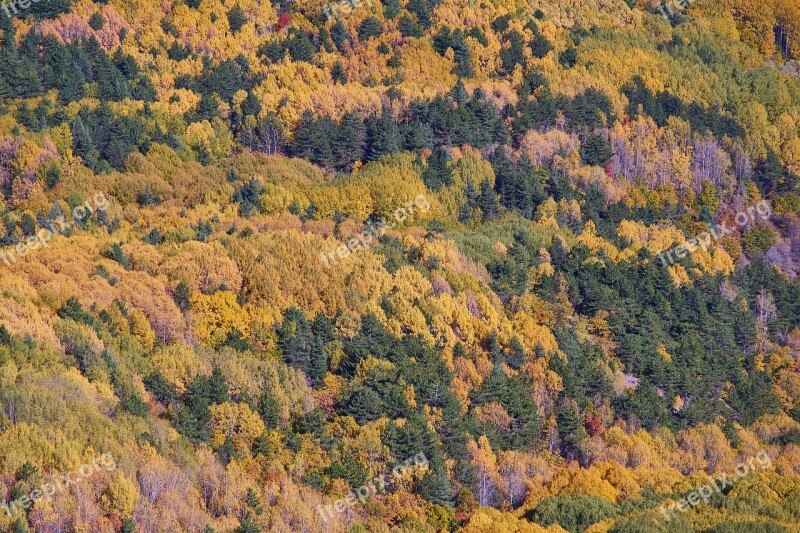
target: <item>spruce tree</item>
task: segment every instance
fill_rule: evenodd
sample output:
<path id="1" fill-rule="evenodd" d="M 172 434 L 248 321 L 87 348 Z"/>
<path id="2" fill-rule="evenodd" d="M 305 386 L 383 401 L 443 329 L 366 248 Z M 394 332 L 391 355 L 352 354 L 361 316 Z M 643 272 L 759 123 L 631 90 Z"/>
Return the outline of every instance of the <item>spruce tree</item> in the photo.
<path id="1" fill-rule="evenodd" d="M 87 165 L 91 167 L 96 160 L 97 154 L 93 141 L 80 115 L 78 115 L 73 122 L 71 129 L 73 141 L 73 149 L 76 155 L 81 157 Z"/>
<path id="2" fill-rule="evenodd" d="M 480 191 L 477 201 L 478 206 L 482 212 L 485 220 L 491 220 L 499 216 L 499 205 L 497 200 L 497 196 L 488 178 L 485 178 L 481 184 Z"/>
<path id="3" fill-rule="evenodd" d="M 766 192 L 772 192 L 777 190 L 780 186 L 784 172 L 784 168 L 778 155 L 770 148 L 767 148 L 767 157 L 758 162 L 755 171 L 755 175 L 758 182 Z"/>
<path id="4" fill-rule="evenodd" d="M 310 325 L 304 313 L 295 307 L 291 307 L 286 312 L 284 321 L 275 328 L 278 338 L 278 346 L 282 350 L 284 359 L 287 364 L 304 371 L 307 375 L 310 371 L 313 336 Z"/>
<path id="5" fill-rule="evenodd" d="M 422 174 L 422 178 L 426 186 L 433 191 L 438 192 L 445 186 L 451 185 L 453 181 L 452 176 L 452 169 L 450 169 L 448 164 L 450 159 L 449 153 L 444 149 L 437 146 L 429 158 L 427 166 Z"/>
<path id="6" fill-rule="evenodd" d="M 586 436 L 577 406 L 574 401 L 568 401 L 557 411 L 557 428 L 562 440 L 562 450 L 570 461 L 574 458 L 577 444 Z"/>
<path id="7" fill-rule="evenodd" d="M 327 373 L 328 369 L 328 361 L 325 343 L 319 338 L 314 340 L 311 350 L 311 359 L 309 371 L 309 376 L 314 383 L 319 383 Z"/>
<path id="8" fill-rule="evenodd" d="M 337 19 L 331 29 L 331 39 L 339 52 L 343 54 L 346 50 L 347 44 L 351 42 L 352 38 L 341 21 Z"/>
<path id="9" fill-rule="evenodd" d="M 404 14 L 398 21 L 398 29 L 403 37 L 411 37 L 420 38 L 425 34 L 423 30 L 410 15 Z"/>
<path id="10" fill-rule="evenodd" d="M 394 19 L 400 12 L 402 8 L 401 4 L 399 0 L 383 0 L 384 7 L 384 16 L 387 20 Z"/>
<path id="11" fill-rule="evenodd" d="M 372 116 L 367 123 L 367 139 L 368 143 L 367 156 L 367 161 L 375 161 L 386 155 L 397 153 L 401 147 L 399 130 L 388 110 L 385 110 L 380 118 Z"/>
<path id="12" fill-rule="evenodd" d="M 257 96 L 252 92 L 248 92 L 247 96 L 242 104 L 242 114 L 245 116 L 251 115 L 255 117 L 258 117 L 261 111 L 262 107 L 260 102 Z"/>
<path id="13" fill-rule="evenodd" d="M 529 46 L 530 46 L 533 56 L 540 59 L 545 57 L 553 48 L 552 44 L 542 34 L 537 32 L 534 36 Z"/>
<path id="14" fill-rule="evenodd" d="M 278 428 L 280 423 L 280 416 L 281 410 L 279 404 L 270 390 L 265 389 L 262 394 L 258 402 L 257 410 L 263 421 L 267 430 Z"/>
<path id="15" fill-rule="evenodd" d="M 457 64 L 456 72 L 461 77 L 472 77 L 474 73 L 471 56 L 463 31 L 459 28 L 453 32 L 450 45 L 454 52 L 454 58 Z"/>
<path id="16" fill-rule="evenodd" d="M 359 27 L 358 32 L 359 40 L 364 41 L 368 40 L 373 37 L 379 37 L 383 32 L 382 25 L 378 19 L 372 16 L 369 16 L 363 20 Z"/>
<path id="17" fill-rule="evenodd" d="M 230 28 L 233 33 L 237 32 L 247 23 L 247 18 L 243 10 L 238 3 L 228 12 L 227 16 Z"/>
<path id="18" fill-rule="evenodd" d="M 428 0 L 409 0 L 409 1 L 406 7 L 408 11 L 417 15 L 417 19 L 424 28 L 427 28 L 431 26 L 431 8 Z"/>
<path id="19" fill-rule="evenodd" d="M 295 139 L 291 148 L 294 155 L 301 158 L 311 160 L 315 151 L 316 143 L 315 134 L 316 136 L 315 120 L 311 111 L 306 109 L 303 113 L 300 120 L 295 129 Z"/>
<path id="20" fill-rule="evenodd" d="M 459 211 L 459 221 L 463 222 L 469 219 L 472 211 L 477 205 L 477 200 L 478 194 L 471 179 L 467 178 L 465 189 L 465 201 Z"/>
<path id="21" fill-rule="evenodd" d="M 592 135 L 581 145 L 581 158 L 584 164 L 604 166 L 610 159 L 612 155 L 612 151 L 610 146 L 604 136 L 600 135 Z"/>
<path id="22" fill-rule="evenodd" d="M 448 506 L 453 506 L 454 502 L 450 481 L 446 466 L 441 458 L 437 457 L 429 461 L 429 469 L 420 482 L 419 490 L 421 497 L 428 501 L 437 505 Z"/>
<path id="23" fill-rule="evenodd" d="M 343 411 L 345 415 L 353 417 L 360 426 L 379 418 L 383 410 L 382 401 L 379 395 L 371 388 L 361 387 L 352 393 L 343 404 Z"/>
<path id="24" fill-rule="evenodd" d="M 366 129 L 363 121 L 357 113 L 353 112 L 348 112 L 343 116 L 337 132 L 332 142 L 333 157 L 336 165 L 337 170 L 345 172 L 350 170 L 355 162 L 363 160 L 366 143 Z"/>
<path id="25" fill-rule="evenodd" d="M 11 335 L 5 326 L 5 325 L 0 324 L 0 345 L 10 345 L 12 339 Z"/>
<path id="26" fill-rule="evenodd" d="M 345 84 L 347 81 L 346 73 L 344 68 L 341 62 L 337 60 L 333 66 L 331 70 L 331 75 L 332 79 L 335 84 Z"/>

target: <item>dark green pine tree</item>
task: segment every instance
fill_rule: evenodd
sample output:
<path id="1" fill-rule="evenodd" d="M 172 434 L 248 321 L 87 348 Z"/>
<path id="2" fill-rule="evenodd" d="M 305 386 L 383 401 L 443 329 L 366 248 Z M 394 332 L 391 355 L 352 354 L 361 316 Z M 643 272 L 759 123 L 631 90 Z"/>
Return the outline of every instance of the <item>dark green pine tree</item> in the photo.
<path id="1" fill-rule="evenodd" d="M 223 403 L 229 400 L 228 386 L 224 375 L 219 367 L 214 367 L 211 376 L 207 378 L 203 378 L 199 391 L 210 403 L 219 404 Z"/>
<path id="2" fill-rule="evenodd" d="M 156 400 L 165 405 L 168 405 L 176 399 L 176 393 L 172 386 L 169 384 L 160 372 L 156 371 L 149 375 L 143 380 L 146 388 L 153 396 Z"/>
<path id="3" fill-rule="evenodd" d="M 505 439 L 509 448 L 516 449 L 534 449 L 538 446 L 540 435 L 539 415 L 537 407 L 533 400 L 534 392 L 529 382 L 524 379 L 520 374 L 506 381 L 506 387 L 503 395 L 500 399 L 501 403 L 513 418 L 512 431 Z M 524 361 L 524 349 L 521 359 Z M 520 358 L 518 353 L 515 358 Z"/>
<path id="4" fill-rule="evenodd" d="M 334 84 L 339 84 L 344 85 L 347 81 L 346 73 L 341 61 L 337 61 L 333 66 L 331 70 L 331 76 Z"/>
<path id="5" fill-rule="evenodd" d="M 0 345 L 10 345 L 12 338 L 10 333 L 4 325 L 0 324 Z"/>
<path id="6" fill-rule="evenodd" d="M 331 29 L 331 39 L 339 52 L 343 54 L 346 52 L 348 43 L 352 42 L 352 38 L 345 27 L 340 20 L 337 19 Z"/>
<path id="7" fill-rule="evenodd" d="M 252 510 L 255 515 L 261 515 L 263 512 L 263 506 L 260 498 L 257 494 L 252 488 L 248 488 L 245 495 L 244 500 L 245 505 Z"/>
<path id="8" fill-rule="evenodd" d="M 383 411 L 383 403 L 379 395 L 372 389 L 367 387 L 363 387 L 356 390 L 348 397 L 343 406 L 343 413 L 347 416 L 352 416 L 358 424 L 362 425 L 375 420 L 380 417 Z"/>
<path id="9" fill-rule="evenodd" d="M 230 28 L 233 33 L 237 32 L 246 24 L 247 20 L 244 10 L 237 4 L 228 12 L 227 16 Z"/>
<path id="10" fill-rule="evenodd" d="M 387 415 L 391 418 L 406 418 L 409 414 L 409 408 L 407 400 L 404 396 L 402 388 L 394 386 L 384 393 L 384 405 Z"/>
<path id="11" fill-rule="evenodd" d="M 316 141 L 314 152 L 311 160 L 318 165 L 328 168 L 332 168 L 334 164 L 334 157 L 332 143 L 337 133 L 337 126 L 329 117 L 325 116 L 315 121 L 313 130 Z"/>
<path id="12" fill-rule="evenodd" d="M 211 376 L 198 376 L 190 383 L 186 395 L 186 405 L 177 407 L 172 420 L 174 427 L 193 442 L 207 441 L 211 438 L 209 429 L 211 420 L 209 406 L 213 404 L 220 404 L 229 400 L 228 388 L 224 376 L 219 368 L 215 367 L 212 372 Z"/>
<path id="13" fill-rule="evenodd" d="M 400 32 L 403 37 L 412 37 L 419 38 L 424 35 L 424 31 L 422 27 L 414 21 L 413 17 L 412 17 L 407 14 L 403 14 L 400 18 L 397 25 Z"/>
<path id="14" fill-rule="evenodd" d="M 259 454 L 265 457 L 269 457 L 271 452 L 271 447 L 269 435 L 265 432 L 254 439 L 252 450 L 253 457 L 259 456 Z"/>
<path id="15" fill-rule="evenodd" d="M 561 269 L 567 258 L 567 252 L 563 245 L 562 239 L 558 237 L 554 237 L 552 243 L 548 249 L 548 253 L 551 259 L 551 264 L 557 269 Z"/>
<path id="16" fill-rule="evenodd" d="M 73 149 L 76 155 L 80 156 L 88 167 L 93 167 L 97 160 L 97 150 L 86 126 L 79 114 L 75 119 L 72 124 L 71 130 L 73 139 Z"/>
<path id="17" fill-rule="evenodd" d="M 495 191 L 500 194 L 502 204 L 508 206 L 513 206 L 514 202 L 515 178 L 514 166 L 508 157 L 504 146 L 500 146 L 494 150 L 490 158 L 490 162 L 495 173 Z"/>
<path id="18" fill-rule="evenodd" d="M 524 70 L 526 63 L 524 52 L 524 41 L 523 37 L 517 30 L 513 30 L 508 35 L 508 48 L 503 48 L 500 53 L 500 57 L 503 65 L 504 72 L 509 74 L 513 72 L 517 64 L 521 64 Z"/>
<path id="19" fill-rule="evenodd" d="M 526 351 L 519 338 L 515 336 L 512 340 L 506 359 L 509 366 L 515 369 L 519 369 L 526 361 L 527 357 Z"/>
<path id="20" fill-rule="evenodd" d="M 600 135 L 592 135 L 581 145 L 581 158 L 584 163 L 588 165 L 594 165 L 605 166 L 611 158 L 612 154 L 611 148 L 604 136 Z"/>
<path id="21" fill-rule="evenodd" d="M 237 458 L 237 452 L 235 447 L 230 437 L 227 437 L 225 441 L 216 451 L 217 456 L 220 462 L 223 466 L 227 466 L 229 462 L 233 459 Z"/>
<path id="22" fill-rule="evenodd" d="M 369 16 L 364 19 L 358 29 L 359 40 L 364 41 L 368 40 L 373 37 L 378 37 L 383 33 L 383 29 L 379 20 L 373 16 Z"/>
<path id="23" fill-rule="evenodd" d="M 477 200 L 478 194 L 471 179 L 467 178 L 465 189 L 465 201 L 462 205 L 459 211 L 459 221 L 463 222 L 469 219 L 474 208 L 477 207 Z"/>
<path id="24" fill-rule="evenodd" d="M 310 324 L 304 313 L 295 307 L 290 307 L 286 312 L 284 321 L 275 328 L 278 338 L 278 345 L 281 349 L 286 363 L 309 374 L 311 366 L 311 356 L 313 341 L 313 335 Z"/>
<path id="25" fill-rule="evenodd" d="M 80 69 L 73 68 L 66 71 L 60 79 L 58 86 L 59 96 L 59 101 L 62 105 L 66 105 L 71 102 L 80 100 L 85 94 L 85 79 Z"/>
<path id="26" fill-rule="evenodd" d="M 577 404 L 573 401 L 568 401 L 557 411 L 557 428 L 562 440 L 562 451 L 569 460 L 575 459 L 576 447 L 586 435 L 578 409 Z"/>
<path id="27" fill-rule="evenodd" d="M 256 117 L 260 114 L 262 107 L 260 102 L 257 96 L 252 92 L 248 92 L 247 96 L 242 104 L 242 112 L 244 116 L 250 115 Z"/>
<path id="28" fill-rule="evenodd" d="M 553 48 L 551 43 L 542 34 L 537 32 L 534 36 L 529 45 L 531 49 L 533 56 L 540 59 L 545 57 Z"/>
<path id="29" fill-rule="evenodd" d="M 35 97 L 43 92 L 44 88 L 40 78 L 36 64 L 31 60 L 15 53 L 7 53 L 0 54 L 0 78 L 4 79 L 11 92 L 14 97 L 25 98 Z"/>
<path id="30" fill-rule="evenodd" d="M 433 35 L 432 39 L 432 43 L 433 47 L 440 55 L 444 56 L 448 48 L 450 48 L 452 36 L 450 28 L 446 27 L 442 27 L 437 33 Z"/>
<path id="31" fill-rule="evenodd" d="M 145 190 L 138 199 L 138 202 L 141 207 L 144 207 L 157 204 L 158 202 L 152 189 L 151 182 L 148 182 L 146 186 Z"/>
<path id="32" fill-rule="evenodd" d="M 250 509 L 245 509 L 244 514 L 241 519 L 238 527 L 234 531 L 234 533 L 260 533 L 261 529 L 257 522 L 256 518 Z"/>
<path id="33" fill-rule="evenodd" d="M 501 146 L 508 142 L 509 135 L 508 128 L 496 106 L 491 102 L 487 101 L 484 92 L 478 88 L 474 90 L 468 106 L 475 116 L 477 124 L 477 134 L 476 141 L 478 146 L 482 148 L 497 142 Z"/>
<path id="34" fill-rule="evenodd" d="M 384 16 L 387 20 L 394 19 L 400 12 L 402 8 L 401 4 L 399 0 L 383 0 L 384 7 Z"/>
<path id="35" fill-rule="evenodd" d="M 450 92 L 450 95 L 455 103 L 459 106 L 464 106 L 467 104 L 469 97 L 462 79 L 460 77 Z"/>
<path id="36" fill-rule="evenodd" d="M 784 167 L 779 157 L 772 149 L 768 148 L 766 158 L 758 162 L 755 171 L 755 176 L 757 181 L 766 192 L 772 192 L 778 190 L 781 185 L 782 178 L 785 172 Z"/>
<path id="37" fill-rule="evenodd" d="M 454 501 L 451 484 L 446 466 L 440 457 L 437 456 L 429 462 L 429 469 L 420 482 L 419 490 L 422 497 L 426 500 L 437 505 L 453 507 Z"/>
<path id="38" fill-rule="evenodd" d="M 210 120 L 216 117 L 220 116 L 219 105 L 219 99 L 214 93 L 203 93 L 197 109 L 196 113 L 187 113 L 189 122 L 205 120 Z"/>
<path id="39" fill-rule="evenodd" d="M 546 198 L 542 183 L 527 155 L 523 154 L 516 166 L 513 173 L 514 178 L 513 180 L 514 184 L 511 194 L 513 195 L 511 207 L 515 208 L 524 218 L 532 219 L 535 213 L 536 209 Z"/>
<path id="40" fill-rule="evenodd" d="M 394 120 L 388 110 L 385 109 L 380 118 L 373 116 L 368 119 L 367 124 L 367 145 L 368 143 L 367 158 L 368 161 L 375 161 L 386 155 L 397 153 L 400 149 L 401 145 L 400 132 Z"/>
<path id="41" fill-rule="evenodd" d="M 257 410 L 268 430 L 278 428 L 280 424 L 280 406 L 271 391 L 265 389 L 258 401 Z"/>
<path id="42" fill-rule="evenodd" d="M 497 218 L 500 212 L 499 205 L 495 191 L 487 177 L 481 184 L 480 189 L 480 193 L 477 199 L 477 204 L 483 214 L 484 220 L 491 220 Z"/>
<path id="43" fill-rule="evenodd" d="M 459 76 L 468 78 L 474 75 L 471 56 L 463 31 L 459 28 L 453 32 L 450 44 L 454 52 L 454 58 L 457 64 L 456 72 Z"/>
<path id="44" fill-rule="evenodd" d="M 32 215 L 28 213 L 24 213 L 20 221 L 19 227 L 22 232 L 23 236 L 28 237 L 33 235 L 36 231 L 36 221 Z"/>
<path id="45" fill-rule="evenodd" d="M 4 10 L 0 10 L 0 29 L 2 32 L 2 39 L 0 39 L 0 43 L 2 43 L 2 51 L 16 52 L 16 30 L 10 17 L 6 14 Z"/>
<path id="46" fill-rule="evenodd" d="M 101 152 L 110 165 L 117 170 L 123 170 L 126 157 L 135 148 L 135 142 L 132 136 L 132 124 L 127 118 L 115 117 L 111 114 L 111 121 L 108 133 L 108 141 L 105 147 Z"/>
<path id="47" fill-rule="evenodd" d="M 118 243 L 113 243 L 110 249 L 107 253 L 106 256 L 122 265 L 126 270 L 130 270 L 131 266 L 130 261 L 124 253 L 120 244 Z"/>
<path id="48" fill-rule="evenodd" d="M 571 44 L 569 47 L 559 54 L 559 61 L 562 65 L 568 69 L 574 67 L 577 61 L 577 48 Z"/>
<path id="49" fill-rule="evenodd" d="M 452 176 L 452 170 L 449 166 L 450 157 L 448 151 L 440 147 L 436 147 L 429 158 L 427 166 L 422 174 L 422 178 L 426 186 L 433 191 L 438 192 L 445 186 L 451 185 L 453 181 Z"/>
<path id="50" fill-rule="evenodd" d="M 396 456 L 395 452 L 398 448 L 399 445 L 400 431 L 394 419 L 390 419 L 386 425 L 381 438 L 383 444 L 387 446 L 392 454 Z"/>
<path id="51" fill-rule="evenodd" d="M 315 152 L 317 140 L 315 138 L 316 133 L 315 120 L 311 111 L 307 110 L 302 113 L 300 121 L 297 125 L 295 131 L 295 139 L 291 147 L 292 153 L 296 156 L 304 159 L 311 160 Z"/>
<path id="52" fill-rule="evenodd" d="M 311 62 L 316 51 L 316 47 L 305 31 L 297 30 L 292 32 L 294 38 L 290 38 L 288 42 L 288 47 L 289 53 L 293 60 L 298 61 Z"/>
<path id="53" fill-rule="evenodd" d="M 431 25 L 431 7 L 428 0 L 409 0 L 407 7 L 408 11 L 417 15 L 417 19 L 424 28 L 429 28 Z"/>
<path id="54" fill-rule="evenodd" d="M 2 76 L 0 72 L 0 101 L 4 101 L 8 99 L 12 98 L 13 94 L 12 95 L 12 90 L 8 83 Z"/>
<path id="55" fill-rule="evenodd" d="M 328 359 L 326 351 L 326 346 L 323 340 L 319 338 L 316 338 L 313 343 L 311 353 L 311 359 L 309 371 L 309 376 L 314 384 L 319 383 L 324 378 L 328 371 Z"/>
<path id="56" fill-rule="evenodd" d="M 345 172 L 351 170 L 354 163 L 363 160 L 365 151 L 366 141 L 366 130 L 363 119 L 355 112 L 348 112 L 343 116 L 336 135 L 332 142 L 333 156 L 337 170 Z"/>
<path id="57" fill-rule="evenodd" d="M 101 100 L 119 101 L 130 97 L 130 88 L 128 82 L 120 71 L 114 65 L 106 54 L 103 52 L 99 54 L 95 68 L 97 73 L 98 91 L 98 95 Z"/>
<path id="58" fill-rule="evenodd" d="M 242 185 L 233 195 L 233 201 L 239 203 L 241 215 L 247 217 L 255 210 L 259 210 L 261 206 L 260 196 L 263 191 L 261 184 L 256 178 L 251 178 L 248 182 Z"/>

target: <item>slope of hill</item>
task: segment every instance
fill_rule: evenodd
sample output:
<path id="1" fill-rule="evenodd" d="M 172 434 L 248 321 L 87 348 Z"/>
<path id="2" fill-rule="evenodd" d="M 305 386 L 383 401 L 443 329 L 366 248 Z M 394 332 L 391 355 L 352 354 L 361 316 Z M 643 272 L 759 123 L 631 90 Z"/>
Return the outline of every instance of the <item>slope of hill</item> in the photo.
<path id="1" fill-rule="evenodd" d="M 0 491 L 0 529 L 11 531 L 440 531 L 659 532 L 797 531 L 800 515 L 800 7 L 790 0 L 701 0 L 654 5 L 638 0 L 501 1 L 359 0 L 348 2 L 236 0 L 16 1 L 0 5 Z"/>

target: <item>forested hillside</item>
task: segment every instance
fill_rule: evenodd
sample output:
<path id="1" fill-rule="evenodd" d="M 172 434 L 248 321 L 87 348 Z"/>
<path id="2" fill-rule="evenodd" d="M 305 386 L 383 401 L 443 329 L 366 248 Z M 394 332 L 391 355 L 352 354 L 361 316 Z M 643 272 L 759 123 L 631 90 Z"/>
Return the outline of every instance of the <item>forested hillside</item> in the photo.
<path id="1" fill-rule="evenodd" d="M 646 0 L 161 0 L 7 0 L 0 8 L 0 530 L 12 532 L 538 532 L 798 532 L 800 520 L 800 5 L 794 0 L 700 0 L 657 4 Z"/>

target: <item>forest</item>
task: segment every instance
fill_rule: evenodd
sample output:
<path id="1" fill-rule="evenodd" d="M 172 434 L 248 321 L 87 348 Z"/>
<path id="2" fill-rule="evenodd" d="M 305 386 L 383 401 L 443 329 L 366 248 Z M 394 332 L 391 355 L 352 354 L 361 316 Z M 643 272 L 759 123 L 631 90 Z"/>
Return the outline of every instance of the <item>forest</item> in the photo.
<path id="1" fill-rule="evenodd" d="M 0 13 L 0 532 L 305 532 L 790 533 L 800 531 L 800 8 L 794 0 L 481 0 L 39 0 L 7 0 Z"/>

